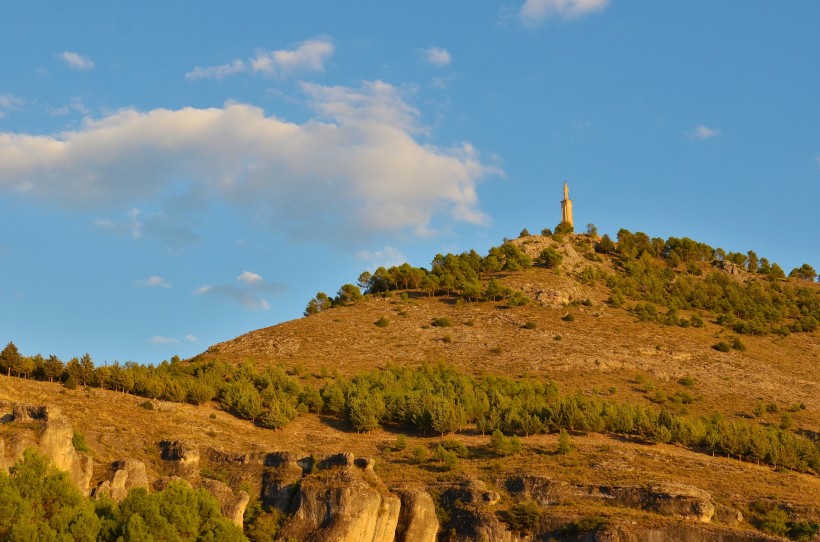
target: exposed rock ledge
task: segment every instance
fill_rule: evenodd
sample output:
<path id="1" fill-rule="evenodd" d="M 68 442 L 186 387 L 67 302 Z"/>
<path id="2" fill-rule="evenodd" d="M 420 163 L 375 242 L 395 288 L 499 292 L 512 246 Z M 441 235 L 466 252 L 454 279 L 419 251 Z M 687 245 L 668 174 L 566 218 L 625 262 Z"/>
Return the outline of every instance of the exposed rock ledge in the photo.
<path id="1" fill-rule="evenodd" d="M 57 468 L 67 472 L 84 496 L 89 496 L 93 467 L 93 461 L 90 455 L 75 450 L 73 442 L 74 432 L 69 422 L 63 417 L 58 407 L 37 405 L 14 404 L 12 418 L 9 423 L 19 425 L 21 430 L 13 434 L 8 443 L 0 441 L 0 467 L 7 469 L 22 456 L 26 448 L 33 446 L 52 461 Z M 33 427 L 24 427 L 28 423 L 33 424 Z"/>

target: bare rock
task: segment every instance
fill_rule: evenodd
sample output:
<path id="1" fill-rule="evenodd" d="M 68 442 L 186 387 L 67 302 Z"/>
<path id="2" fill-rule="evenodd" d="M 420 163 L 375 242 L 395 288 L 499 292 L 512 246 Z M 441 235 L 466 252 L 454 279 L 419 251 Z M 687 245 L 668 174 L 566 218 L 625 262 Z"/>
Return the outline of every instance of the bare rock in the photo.
<path id="1" fill-rule="evenodd" d="M 199 475 L 200 457 L 200 453 L 198 445 L 192 441 L 182 440 L 166 440 L 160 442 L 161 454 L 162 459 L 171 463 L 171 467 L 175 474 L 182 477 L 191 478 L 195 478 Z"/>
<path id="2" fill-rule="evenodd" d="M 651 486 L 644 491 L 644 508 L 662 515 L 681 517 L 688 519 L 693 519 L 705 523 L 710 522 L 715 512 L 715 507 L 710 494 L 696 487 L 680 484 L 664 484 L 657 486 Z"/>
<path id="3" fill-rule="evenodd" d="M 324 468 L 302 479 L 296 496 L 297 502 L 294 514 L 283 530 L 284 537 L 294 537 L 300 540 L 328 542 L 394 542 L 401 504 L 399 498 L 388 491 L 372 470 L 364 470 L 348 464 L 353 462 L 352 454 L 339 454 L 334 461 L 345 464 L 341 466 Z"/>
<path id="4" fill-rule="evenodd" d="M 36 420 L 47 420 L 47 407 L 43 405 L 32 405 L 16 403 L 13 407 L 12 417 L 14 422 L 24 422 Z"/>
<path id="5" fill-rule="evenodd" d="M 228 519 L 241 528 L 243 524 L 243 520 L 245 509 L 250 499 L 248 493 L 242 490 L 235 493 L 225 484 L 217 480 L 203 478 L 201 481 L 201 487 L 205 489 L 215 497 L 219 503 L 222 514 Z"/>
<path id="6" fill-rule="evenodd" d="M 45 426 L 38 440 L 37 444 L 42 453 L 50 459 L 58 469 L 66 471 L 85 497 L 90 494 L 90 483 L 93 472 L 93 461 L 90 455 L 75 450 L 73 443 L 74 432 L 68 421 L 60 415 L 59 409 L 43 407 L 40 411 L 45 421 Z M 27 414 L 31 414 L 31 410 Z"/>
<path id="7" fill-rule="evenodd" d="M 297 455 L 283 452 L 279 453 L 269 454 L 265 463 L 270 467 L 263 473 L 261 493 L 263 502 L 267 505 L 277 509 L 286 514 L 292 513 L 294 492 L 303 475 L 303 469 L 298 463 Z"/>
<path id="8" fill-rule="evenodd" d="M 401 501 L 401 505 L 398 524 L 396 530 L 395 542 L 435 542 L 439 528 L 439 522 L 437 517 L 433 500 L 427 492 L 414 489 L 399 489 L 395 491 Z"/>
<path id="9" fill-rule="evenodd" d="M 104 495 L 119 503 L 123 500 L 131 489 L 139 487 L 149 489 L 149 484 L 145 464 L 141 461 L 130 459 L 125 459 L 114 462 L 111 466 L 110 471 L 111 475 L 110 479 L 103 481 L 97 488 L 94 493 L 95 498 Z"/>

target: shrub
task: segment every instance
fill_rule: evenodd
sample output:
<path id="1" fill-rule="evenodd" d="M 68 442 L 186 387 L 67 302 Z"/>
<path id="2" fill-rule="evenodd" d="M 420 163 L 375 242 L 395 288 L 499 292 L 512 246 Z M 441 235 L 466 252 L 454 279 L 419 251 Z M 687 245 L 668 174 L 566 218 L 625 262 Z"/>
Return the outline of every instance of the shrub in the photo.
<path id="1" fill-rule="evenodd" d="M 720 341 L 712 346 L 712 348 L 720 352 L 728 352 L 731 350 L 731 346 L 727 343 L 723 341 Z"/>
<path id="2" fill-rule="evenodd" d="M 527 321 L 522 327 L 525 329 L 527 329 L 531 330 L 536 328 L 537 327 L 535 323 L 531 321 Z"/>
<path id="3" fill-rule="evenodd" d="M 445 450 L 450 451 L 454 453 L 460 458 L 465 458 L 469 456 L 469 451 L 467 447 L 461 442 L 457 440 L 453 439 L 447 439 L 442 442 L 441 445 Z"/>
<path id="4" fill-rule="evenodd" d="M 383 328 L 388 326 L 389 322 L 386 318 L 382 316 L 374 322 L 375 326 Z"/>
<path id="5" fill-rule="evenodd" d="M 454 452 L 446 450 L 442 445 L 438 445 L 436 449 L 435 456 L 439 463 L 445 471 L 451 471 L 457 469 L 459 465 L 459 460 L 457 454 Z"/>
<path id="6" fill-rule="evenodd" d="M 575 320 L 575 316 L 573 314 L 569 313 L 568 313 L 561 318 L 564 321 L 568 322 L 572 322 Z"/>
<path id="7" fill-rule="evenodd" d="M 91 451 L 89 446 L 85 438 L 84 434 L 78 431 L 74 431 L 72 441 L 73 446 L 76 451 L 81 452 L 85 452 L 87 453 Z"/>
<path id="8" fill-rule="evenodd" d="M 694 387 L 696 383 L 695 379 L 692 377 L 687 375 L 687 376 L 682 377 L 678 382 L 682 385 L 686 387 Z"/>
<path id="9" fill-rule="evenodd" d="M 560 432 L 557 444 L 556 451 L 559 454 L 563 455 L 568 454 L 571 450 L 571 442 L 568 434 L 566 430 L 562 428 Z"/>
<path id="10" fill-rule="evenodd" d="M 407 447 L 407 440 L 405 436 L 401 434 L 397 436 L 394 446 L 394 450 L 398 451 L 402 451 L 406 449 Z"/>
<path id="11" fill-rule="evenodd" d="M 549 269 L 556 268 L 562 263 L 563 257 L 560 253 L 553 248 L 549 247 L 542 250 L 536 261 L 538 263 Z"/>
<path id="12" fill-rule="evenodd" d="M 531 532 L 537 527 L 540 522 L 543 512 L 539 505 L 536 502 L 530 501 L 513 504 L 507 512 L 506 517 L 511 530 L 521 533 L 526 533 Z"/>
<path id="13" fill-rule="evenodd" d="M 145 401 L 144 401 L 139 404 L 140 407 L 146 410 L 154 410 L 153 402 L 149 400 Z"/>
<path id="14" fill-rule="evenodd" d="M 411 452 L 410 462 L 414 464 L 420 464 L 428 460 L 429 456 L 429 452 L 426 447 L 419 446 L 415 446 Z"/>
<path id="15" fill-rule="evenodd" d="M 432 327 L 452 327 L 452 322 L 449 318 L 445 317 L 439 317 L 433 319 L 431 323 Z"/>

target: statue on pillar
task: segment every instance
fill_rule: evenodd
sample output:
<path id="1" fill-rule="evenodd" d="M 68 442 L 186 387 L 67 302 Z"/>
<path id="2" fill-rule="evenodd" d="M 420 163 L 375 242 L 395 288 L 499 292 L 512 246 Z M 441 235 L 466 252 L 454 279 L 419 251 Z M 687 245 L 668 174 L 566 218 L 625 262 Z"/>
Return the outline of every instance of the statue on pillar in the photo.
<path id="1" fill-rule="evenodd" d="M 567 223 L 574 228 L 573 216 L 572 207 L 572 201 L 569 197 L 569 190 L 567 182 L 564 182 L 563 188 L 564 192 L 564 198 L 561 202 L 562 218 L 562 222 Z"/>

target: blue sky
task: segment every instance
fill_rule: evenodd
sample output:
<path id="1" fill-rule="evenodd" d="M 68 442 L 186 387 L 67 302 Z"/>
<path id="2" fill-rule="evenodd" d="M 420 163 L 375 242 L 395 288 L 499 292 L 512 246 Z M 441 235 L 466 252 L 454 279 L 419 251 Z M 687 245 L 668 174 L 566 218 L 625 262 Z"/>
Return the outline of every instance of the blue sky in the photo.
<path id="1" fill-rule="evenodd" d="M 620 227 L 661 237 L 687 236 L 727 250 L 754 250 L 788 270 L 807 261 L 818 268 L 820 249 L 820 3 L 812 2 L 561 0 L 386 2 L 35 2 L 11 0 L 0 6 L 0 341 L 14 340 L 23 353 L 57 354 L 65 359 L 88 351 L 97 363 L 132 360 L 152 364 L 177 354 L 187 357 L 244 332 L 298 317 L 317 289 L 333 293 L 365 269 L 404 262 L 427 266 L 437 252 L 487 249 L 527 228 L 534 233 L 559 222 L 563 181 L 569 181 L 577 226 L 595 223 L 601 233 L 615 234 Z"/>

